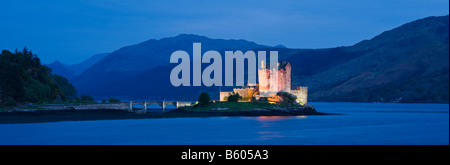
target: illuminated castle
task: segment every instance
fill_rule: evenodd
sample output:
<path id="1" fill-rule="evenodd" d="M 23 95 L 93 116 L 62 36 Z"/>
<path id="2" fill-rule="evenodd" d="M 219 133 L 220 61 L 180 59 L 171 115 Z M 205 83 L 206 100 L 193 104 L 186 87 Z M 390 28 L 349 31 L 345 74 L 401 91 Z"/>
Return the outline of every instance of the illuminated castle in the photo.
<path id="1" fill-rule="evenodd" d="M 272 70 L 268 67 L 261 61 L 262 68 L 258 70 L 258 76 L 259 84 L 247 84 L 247 86 L 243 88 L 234 88 L 232 92 L 237 93 L 244 98 L 241 100 L 246 101 L 251 100 L 252 97 L 255 97 L 257 101 L 261 98 L 271 98 L 275 97 L 278 92 L 286 92 L 296 96 L 297 98 L 296 102 L 302 104 L 307 104 L 307 99 L 308 87 L 297 87 L 295 91 L 291 89 L 291 64 L 285 61 L 277 63 L 277 70 L 273 69 Z M 227 97 L 232 93 L 228 92 L 220 92 L 220 101 L 225 101 Z"/>

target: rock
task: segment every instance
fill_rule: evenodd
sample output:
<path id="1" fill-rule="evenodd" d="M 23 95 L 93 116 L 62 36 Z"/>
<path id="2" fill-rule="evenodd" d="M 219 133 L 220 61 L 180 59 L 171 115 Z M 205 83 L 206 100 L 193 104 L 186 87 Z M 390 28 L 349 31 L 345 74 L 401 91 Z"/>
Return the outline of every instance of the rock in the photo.
<path id="1" fill-rule="evenodd" d="M 213 110 L 228 110 L 230 108 L 213 108 L 215 109 L 210 109 Z"/>
<path id="2" fill-rule="evenodd" d="M 251 110 L 258 111 L 267 111 L 267 109 L 259 108 L 254 108 Z"/>
<path id="3" fill-rule="evenodd" d="M 289 113 L 294 114 L 299 114 L 312 115 L 319 114 L 312 105 L 306 104 L 300 107 L 296 107 L 282 108 L 278 107 L 268 110 L 276 111 L 280 111 Z"/>
<path id="4" fill-rule="evenodd" d="M 316 109 L 314 108 L 315 107 L 309 104 L 307 104 L 303 105 L 300 109 L 303 113 L 308 114 L 313 114 L 317 113 Z"/>

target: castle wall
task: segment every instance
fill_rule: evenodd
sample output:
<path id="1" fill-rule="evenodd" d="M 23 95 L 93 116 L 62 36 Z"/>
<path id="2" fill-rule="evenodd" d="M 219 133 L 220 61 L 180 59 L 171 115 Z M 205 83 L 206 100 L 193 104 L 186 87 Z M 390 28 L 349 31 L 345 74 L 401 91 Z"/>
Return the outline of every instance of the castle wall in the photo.
<path id="1" fill-rule="evenodd" d="M 257 92 L 257 89 L 253 87 L 248 87 L 250 88 L 234 88 L 233 91 L 234 93 L 238 93 L 242 98 L 252 98 L 254 93 Z M 231 92 L 220 92 L 220 101 L 227 101 L 224 98 L 229 96 L 233 93 Z"/>
<path id="2" fill-rule="evenodd" d="M 277 93 L 273 91 L 275 91 L 278 89 L 273 89 L 274 85 L 273 79 L 271 78 L 271 74 L 272 74 L 271 70 L 264 68 L 265 69 L 258 70 L 259 78 L 259 88 L 260 96 L 263 97 L 271 97 Z"/>
<path id="3" fill-rule="evenodd" d="M 286 92 L 290 92 L 291 90 L 291 67 L 290 63 L 288 63 L 285 68 L 286 68 L 286 74 L 285 78 L 286 76 L 285 80 L 286 78 L 285 82 L 286 86 L 285 84 L 285 90 Z"/>
<path id="4" fill-rule="evenodd" d="M 284 68 L 285 69 L 279 69 L 278 72 L 278 87 L 277 91 L 279 91 L 290 92 L 291 88 L 291 66 L 288 62 Z"/>
<path id="5" fill-rule="evenodd" d="M 276 93 L 280 91 L 289 92 L 291 91 L 291 67 L 290 63 L 288 63 L 282 68 L 277 69 L 279 70 L 270 70 L 266 68 L 265 68 L 258 70 L 260 87 L 259 85 L 260 96 L 264 97 L 273 97 Z"/>
<path id="6" fill-rule="evenodd" d="M 256 91 L 255 88 L 234 88 L 233 90 L 234 92 L 239 94 L 242 98 L 251 98 Z"/>
<path id="7" fill-rule="evenodd" d="M 292 90 L 289 92 L 297 97 L 297 100 L 296 101 L 302 105 L 307 104 L 308 92 L 308 88 L 306 87 L 297 87 L 297 90 Z"/>
<path id="8" fill-rule="evenodd" d="M 220 101 L 227 101 L 223 98 L 227 97 L 226 98 L 232 93 L 230 92 L 220 92 L 220 96 L 218 97 L 220 97 Z"/>
<path id="9" fill-rule="evenodd" d="M 286 70 L 282 69 L 278 70 L 278 86 L 277 91 L 285 91 L 286 85 Z"/>

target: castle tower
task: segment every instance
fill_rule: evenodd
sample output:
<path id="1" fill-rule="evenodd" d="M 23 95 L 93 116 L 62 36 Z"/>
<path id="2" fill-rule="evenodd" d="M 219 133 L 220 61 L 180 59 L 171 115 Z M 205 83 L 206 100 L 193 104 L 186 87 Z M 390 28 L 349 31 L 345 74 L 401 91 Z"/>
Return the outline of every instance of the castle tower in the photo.
<path id="1" fill-rule="evenodd" d="M 284 61 L 280 63 L 279 61 L 277 64 L 277 68 L 272 70 L 266 67 L 267 64 L 264 64 L 264 61 L 261 61 L 261 69 L 258 70 L 259 82 L 259 87 L 260 95 L 263 97 L 270 97 L 274 96 L 277 92 L 283 91 L 286 92 L 290 92 L 291 90 L 291 67 L 290 63 Z"/>
<path id="2" fill-rule="evenodd" d="M 284 61 L 279 65 L 278 76 L 278 91 L 290 92 L 291 90 L 291 64 Z"/>
<path id="3" fill-rule="evenodd" d="M 289 63 L 288 62 L 285 68 L 286 70 L 286 92 L 290 92 L 291 90 L 291 64 Z"/>

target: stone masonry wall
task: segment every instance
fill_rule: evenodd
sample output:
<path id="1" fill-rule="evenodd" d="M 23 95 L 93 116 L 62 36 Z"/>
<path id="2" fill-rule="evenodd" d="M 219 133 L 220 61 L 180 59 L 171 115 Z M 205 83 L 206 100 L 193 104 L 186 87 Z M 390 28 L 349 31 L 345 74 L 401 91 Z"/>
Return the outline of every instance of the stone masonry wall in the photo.
<path id="1" fill-rule="evenodd" d="M 289 92 L 297 97 L 297 102 L 303 105 L 306 104 L 307 104 L 308 92 L 308 88 L 306 87 L 297 87 L 297 90 L 291 90 L 291 92 Z"/>

